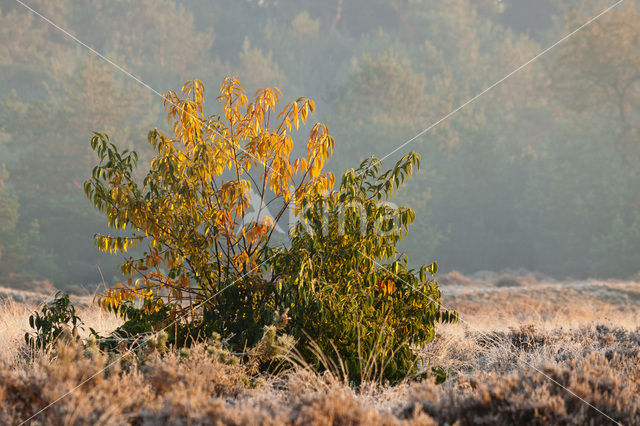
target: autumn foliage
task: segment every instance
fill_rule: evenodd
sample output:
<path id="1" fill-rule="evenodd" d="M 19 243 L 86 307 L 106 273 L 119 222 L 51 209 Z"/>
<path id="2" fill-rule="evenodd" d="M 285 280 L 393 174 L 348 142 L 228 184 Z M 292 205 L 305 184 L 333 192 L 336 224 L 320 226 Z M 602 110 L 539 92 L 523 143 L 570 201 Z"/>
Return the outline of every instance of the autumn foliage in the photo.
<path id="1" fill-rule="evenodd" d="M 332 188 L 334 181 L 332 173 L 323 173 L 322 169 L 333 149 L 334 142 L 325 125 L 320 123 L 313 125 L 308 138 L 306 157 L 294 158 L 292 132 L 299 129 L 315 111 L 313 100 L 301 98 L 278 111 L 280 91 L 276 88 L 259 90 L 250 103 L 237 78 L 226 78 L 221 86 L 217 100 L 223 108 L 220 116 L 207 116 L 204 109 L 204 85 L 196 79 L 184 85 L 181 96 L 171 91 L 164 95 L 164 104 L 175 135 L 172 139 L 156 129 L 149 133 L 149 141 L 156 154 L 142 185 L 137 183 L 133 173 L 138 158 L 134 152 L 119 152 L 106 135 L 96 133 L 91 143 L 101 161 L 85 185 L 85 191 L 96 207 L 108 217 L 109 226 L 129 230 L 128 236 L 96 235 L 96 244 L 101 250 L 113 253 L 127 253 L 130 248 L 146 243 L 146 251 L 139 257 L 129 256 L 121 266 L 122 273 L 130 277 L 127 284 L 114 287 L 99 300 L 104 308 L 117 310 L 123 301 L 143 300 L 146 314 L 168 307 L 172 317 L 195 314 L 193 307 L 206 304 L 214 309 L 228 305 L 229 296 L 238 304 L 233 311 L 248 315 L 264 292 L 263 249 L 273 233 L 274 226 L 290 205 L 310 194 L 317 194 Z M 260 210 L 271 203 L 279 208 L 274 218 L 258 213 L 255 221 L 247 222 L 245 217 L 252 195 L 259 198 Z M 222 289 L 234 286 L 223 294 Z"/>
<path id="2" fill-rule="evenodd" d="M 279 110 L 279 89 L 260 89 L 250 103 L 237 78 L 226 78 L 220 88 L 221 115 L 205 115 L 203 86 L 198 79 L 185 84 L 180 95 L 168 91 L 163 100 L 175 136 L 171 138 L 156 129 L 148 133 L 155 155 L 141 185 L 135 180 L 136 152 L 119 151 L 105 134 L 96 133 L 91 144 L 101 160 L 84 189 L 96 208 L 106 215 L 110 227 L 126 231 L 124 235 L 96 235 L 95 242 L 102 251 L 124 254 L 133 248 L 120 267 L 128 281 L 123 285 L 116 285 L 98 298 L 103 308 L 121 314 L 127 321 L 119 332 L 133 335 L 172 327 L 170 343 L 182 345 L 213 334 L 227 336 L 235 349 L 286 342 L 289 348 L 297 341 L 304 359 L 309 361 L 316 356 L 337 355 L 345 364 L 349 378 L 372 377 L 399 379 L 416 370 L 419 361 L 411 346 L 432 341 L 435 322 L 456 322 L 456 313 L 440 310 L 438 285 L 430 277 L 438 270 L 435 263 L 411 270 L 406 257 L 396 252 L 396 244 L 406 235 L 416 213 L 406 207 L 390 207 L 387 198 L 419 167 L 420 157 L 412 152 L 386 172 L 379 170 L 382 162 L 373 158 L 346 172 L 337 191 L 333 191 L 334 176 L 322 170 L 335 144 L 325 124 L 314 124 L 307 139 L 307 155 L 295 159 L 292 133 L 305 124 L 314 111 L 314 102 L 303 97 Z M 290 207 L 297 220 L 288 233 L 288 248 L 272 244 L 272 233 Z"/>

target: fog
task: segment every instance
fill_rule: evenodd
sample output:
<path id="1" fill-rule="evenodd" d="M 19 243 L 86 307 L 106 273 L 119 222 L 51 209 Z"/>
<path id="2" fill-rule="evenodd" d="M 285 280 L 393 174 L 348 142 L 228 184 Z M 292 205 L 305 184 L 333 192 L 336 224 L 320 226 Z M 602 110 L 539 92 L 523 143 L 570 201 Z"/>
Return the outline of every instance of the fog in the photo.
<path id="1" fill-rule="evenodd" d="M 414 208 L 417 217 L 402 247 L 415 265 L 437 260 L 442 271 L 476 272 L 526 269 L 555 277 L 629 278 L 640 270 L 640 146 L 638 142 L 640 96 L 640 3 L 628 0 L 607 11 L 615 0 L 325 0 L 193 1 L 55 0 L 0 0 L 0 285 L 48 280 L 60 288 L 75 289 L 119 281 L 118 256 L 100 254 L 93 242 L 93 234 L 106 231 L 106 219 L 97 213 L 84 195 L 83 184 L 98 161 L 88 144 L 94 130 L 108 134 L 118 147 L 138 150 L 141 170 L 148 166 L 151 155 L 146 133 L 153 128 L 171 131 L 159 95 L 195 78 L 205 83 L 208 114 L 219 114 L 218 89 L 224 77 L 238 75 L 249 96 L 262 87 L 280 87 L 284 103 L 305 95 L 316 101 L 317 110 L 312 120 L 326 123 L 335 139 L 335 150 L 328 166 L 339 184 L 342 174 L 373 154 L 388 167 L 410 150 L 421 154 L 422 167 L 391 201 Z M 310 126 L 298 133 L 296 149 L 302 151 Z"/>

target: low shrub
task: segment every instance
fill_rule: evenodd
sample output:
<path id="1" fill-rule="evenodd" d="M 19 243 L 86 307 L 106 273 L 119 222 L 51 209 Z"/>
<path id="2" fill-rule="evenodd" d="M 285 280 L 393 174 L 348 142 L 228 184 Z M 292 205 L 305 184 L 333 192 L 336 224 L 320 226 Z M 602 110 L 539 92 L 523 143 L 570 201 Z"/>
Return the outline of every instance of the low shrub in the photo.
<path id="1" fill-rule="evenodd" d="M 30 347 L 40 350 L 49 351 L 61 337 L 65 337 L 68 339 L 77 338 L 79 329 L 82 328 L 82 322 L 76 313 L 75 306 L 70 302 L 69 295 L 58 291 L 53 301 L 43 305 L 40 312 L 34 312 L 29 318 L 29 325 L 35 331 L 32 333 L 25 333 L 25 341 Z"/>
<path id="2" fill-rule="evenodd" d="M 15 289 L 44 294 L 50 294 L 55 293 L 56 289 L 51 281 L 47 280 L 39 280 L 19 274 L 13 273 L 8 273 L 9 274 L 0 277 L 0 287 Z"/>
<path id="3" fill-rule="evenodd" d="M 455 270 L 442 275 L 438 278 L 438 282 L 440 285 L 451 286 L 462 286 L 466 287 L 480 284 L 480 282 L 465 275 L 458 271 Z"/>
<path id="4" fill-rule="evenodd" d="M 282 309 L 286 309 L 291 319 L 286 330 L 301 341 L 306 360 L 313 359 L 318 367 L 328 363 L 340 368 L 352 380 L 399 380 L 417 371 L 419 362 L 413 346 L 422 346 L 434 339 L 436 322 L 455 322 L 458 314 L 441 309 L 438 285 L 432 278 L 437 271 L 437 263 L 425 265 L 416 270 L 409 269 L 407 256 L 398 256 L 396 245 L 406 233 L 415 216 L 411 208 L 390 206 L 386 201 L 391 194 L 419 165 L 419 157 L 413 153 L 404 157 L 391 170 L 379 172 L 381 162 L 375 159 L 365 160 L 358 169 L 345 172 L 339 190 L 328 195 L 309 197 L 301 203 L 302 217 L 291 232 L 291 248 L 276 250 L 273 266 L 278 291 L 277 298 Z"/>
<path id="5" fill-rule="evenodd" d="M 494 284 L 495 287 L 520 287 L 523 285 L 522 284 L 519 279 L 513 276 L 509 275 L 503 275 L 497 279 Z"/>

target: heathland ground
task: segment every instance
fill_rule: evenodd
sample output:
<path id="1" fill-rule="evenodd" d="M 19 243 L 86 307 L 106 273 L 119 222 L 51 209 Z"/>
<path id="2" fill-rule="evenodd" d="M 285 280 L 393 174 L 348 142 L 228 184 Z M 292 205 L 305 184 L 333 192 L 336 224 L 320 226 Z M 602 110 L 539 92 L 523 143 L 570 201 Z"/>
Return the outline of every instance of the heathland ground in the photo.
<path id="1" fill-rule="evenodd" d="M 438 327 L 436 339 L 421 351 L 429 362 L 447 372 L 446 382 L 436 385 L 434 376 L 393 386 L 371 383 L 346 385 L 338 369 L 321 374 L 304 368 L 290 369 L 270 376 L 255 374 L 249 365 L 225 363 L 211 357 L 204 346 L 197 346 L 188 353 L 169 352 L 163 356 L 150 357 L 141 369 L 117 363 L 73 391 L 111 361 L 100 355 L 87 356 L 83 348 L 71 344 L 59 347 L 53 360 L 26 353 L 23 334 L 28 330 L 28 316 L 47 295 L 4 289 L 0 293 L 0 423 L 18 424 L 69 391 L 74 390 L 33 419 L 33 424 L 201 424 L 218 422 L 232 424 L 400 424 L 609 424 L 615 421 L 632 425 L 640 416 L 640 283 L 633 281 L 554 281 L 530 274 L 480 274 L 470 277 L 453 272 L 440 277 L 444 306 L 459 310 L 461 323 Z M 104 334 L 117 327 L 120 321 L 91 304 L 91 296 L 74 298 L 85 324 Z"/>

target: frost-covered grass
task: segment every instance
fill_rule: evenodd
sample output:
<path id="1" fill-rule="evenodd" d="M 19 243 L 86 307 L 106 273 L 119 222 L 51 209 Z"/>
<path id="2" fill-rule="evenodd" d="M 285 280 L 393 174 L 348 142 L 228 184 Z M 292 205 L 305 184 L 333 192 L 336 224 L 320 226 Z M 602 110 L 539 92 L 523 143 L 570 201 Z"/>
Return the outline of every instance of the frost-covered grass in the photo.
<path id="1" fill-rule="evenodd" d="M 163 357 L 152 355 L 141 369 L 132 367 L 125 371 L 118 362 L 34 418 L 34 424 L 206 424 L 218 422 L 233 424 L 394 424 L 398 423 L 429 424 L 609 424 L 613 422 L 550 380 L 550 377 L 622 424 L 633 424 L 640 416 L 640 283 L 601 281 L 557 282 L 527 276 L 471 278 L 450 274 L 442 279 L 443 304 L 458 309 L 463 323 L 439 327 L 436 340 L 421 351 L 427 357 L 450 372 L 445 384 L 435 385 L 433 378 L 392 386 L 369 384 L 356 389 L 328 373 L 320 374 L 302 368 L 286 370 L 275 376 L 258 376 L 246 365 L 231 365 L 211 356 L 203 345 L 193 349 L 188 357 L 172 352 Z M 17 424 L 101 370 L 109 362 L 105 355 L 86 356 L 82 348 L 71 344 L 60 348 L 53 362 L 42 357 L 30 363 L 20 356 L 28 315 L 37 305 L 25 297 L 23 302 L 0 301 L 0 423 Z M 104 333 L 116 327 L 120 322 L 81 299 L 80 315 L 86 324 Z"/>

